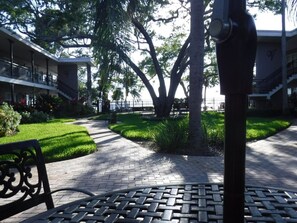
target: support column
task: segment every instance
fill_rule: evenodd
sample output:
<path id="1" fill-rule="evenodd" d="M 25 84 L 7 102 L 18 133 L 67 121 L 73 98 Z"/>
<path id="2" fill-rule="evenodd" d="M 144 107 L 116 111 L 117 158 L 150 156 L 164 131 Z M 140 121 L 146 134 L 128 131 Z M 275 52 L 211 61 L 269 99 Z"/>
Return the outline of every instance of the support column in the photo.
<path id="1" fill-rule="evenodd" d="M 49 60 L 50 59 L 46 58 L 46 83 L 49 87 Z M 49 95 L 49 90 L 47 90 L 47 94 Z"/>
<path id="2" fill-rule="evenodd" d="M 86 85 L 87 89 L 87 102 L 88 106 L 90 106 L 91 108 L 92 104 L 91 98 L 92 84 L 91 69 L 90 63 L 89 65 L 88 63 L 86 64 L 87 68 L 87 81 Z"/>
<path id="3" fill-rule="evenodd" d="M 34 72 L 35 64 L 34 53 L 35 52 L 31 51 L 31 80 L 34 84 L 35 80 L 35 76 Z M 35 89 L 33 86 L 33 93 L 32 91 L 33 99 L 33 105 L 35 105 Z"/>
<path id="4" fill-rule="evenodd" d="M 10 40 L 9 39 L 10 49 L 10 77 L 13 78 L 13 71 L 14 55 L 14 42 Z M 14 96 L 15 94 L 14 84 L 12 83 L 10 84 L 11 100 L 11 104 L 14 104 L 15 102 Z"/>
<path id="5" fill-rule="evenodd" d="M 34 58 L 34 52 L 33 51 L 29 51 L 31 52 L 31 81 L 34 82 L 35 82 L 34 79 L 34 75 L 35 77 L 34 72 L 35 61 Z"/>

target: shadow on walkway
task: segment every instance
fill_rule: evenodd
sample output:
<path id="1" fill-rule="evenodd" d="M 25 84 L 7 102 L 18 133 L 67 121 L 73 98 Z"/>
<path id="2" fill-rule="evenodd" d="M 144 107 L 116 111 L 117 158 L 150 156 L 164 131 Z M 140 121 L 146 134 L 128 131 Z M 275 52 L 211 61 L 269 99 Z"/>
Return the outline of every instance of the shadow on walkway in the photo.
<path id="1" fill-rule="evenodd" d="M 207 157 L 175 155 L 156 153 L 122 137 L 107 128 L 107 122 L 103 121 L 97 121 L 84 119 L 74 123 L 84 126 L 88 129 L 90 135 L 94 140 L 98 148 L 97 152 L 86 156 L 70 160 L 47 164 L 47 169 L 52 190 L 63 187 L 75 187 L 87 189 L 97 194 L 109 191 L 134 187 L 161 184 L 169 184 L 187 182 L 223 182 L 223 157 Z M 246 184 L 271 186 L 280 187 L 297 190 L 297 127 L 295 123 L 291 127 L 269 138 L 248 144 L 247 148 L 246 165 Z M 84 196 L 79 194 L 59 193 L 54 198 L 56 206 L 75 200 Z M 45 207 L 40 207 L 33 211 L 20 215 L 8 222 L 18 222 L 22 219 L 27 218 L 45 209 Z"/>

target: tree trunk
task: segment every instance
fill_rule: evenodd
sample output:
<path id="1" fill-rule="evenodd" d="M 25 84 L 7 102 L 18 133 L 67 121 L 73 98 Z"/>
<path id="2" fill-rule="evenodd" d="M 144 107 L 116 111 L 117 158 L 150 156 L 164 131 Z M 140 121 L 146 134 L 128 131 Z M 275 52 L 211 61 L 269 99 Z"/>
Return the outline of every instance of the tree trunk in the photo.
<path id="1" fill-rule="evenodd" d="M 207 109 L 207 104 L 206 97 L 207 89 L 207 85 L 204 85 L 204 99 L 203 97 L 204 106 L 203 110 L 206 111 Z"/>
<path id="2" fill-rule="evenodd" d="M 189 98 L 188 91 L 188 90 L 183 81 L 181 81 L 180 84 L 182 88 L 185 95 L 185 98 L 189 99 L 187 98 Z"/>
<path id="3" fill-rule="evenodd" d="M 142 81 L 147 89 L 152 99 L 155 111 L 155 115 L 159 118 L 169 117 L 174 100 L 176 89 L 180 81 L 183 72 L 185 68 L 181 69 L 180 73 L 176 70 L 173 71 L 171 77 L 170 87 L 169 92 L 167 97 L 162 94 L 158 98 L 150 82 L 145 75 L 140 69 L 124 52 L 119 49 L 117 49 L 117 51 L 126 64 L 132 68 L 132 69 L 136 74 Z M 184 45 L 184 49 L 180 56 L 181 57 L 184 55 L 187 47 L 187 42 L 189 41 L 186 41 Z M 162 92 L 166 91 L 166 88 L 164 84 L 161 84 L 159 88 Z M 177 63 L 181 64 L 182 60 L 180 58 Z M 159 80 L 163 78 L 160 77 Z"/>
<path id="4" fill-rule="evenodd" d="M 153 98 L 152 97 L 153 101 L 155 112 L 156 117 L 161 118 L 165 118 L 169 117 L 172 107 L 174 99 L 174 98 L 175 97 L 171 98 L 166 97 L 165 99 L 163 98 L 155 97 L 157 98 Z"/>
<path id="5" fill-rule="evenodd" d="M 202 92 L 203 78 L 204 56 L 204 21 L 203 17 L 204 13 L 204 6 L 203 1 L 191 0 L 191 30 L 190 53 L 190 85 L 189 108 L 189 145 L 191 145 L 190 150 L 196 153 L 203 154 L 206 152 L 203 143 L 203 137 L 201 123 L 201 114 Z"/>

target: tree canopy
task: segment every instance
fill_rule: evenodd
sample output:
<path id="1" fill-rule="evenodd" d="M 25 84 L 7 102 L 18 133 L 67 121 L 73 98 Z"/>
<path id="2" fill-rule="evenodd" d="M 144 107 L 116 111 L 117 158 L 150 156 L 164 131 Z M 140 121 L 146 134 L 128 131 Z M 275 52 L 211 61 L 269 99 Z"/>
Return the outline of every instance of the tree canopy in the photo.
<path id="1" fill-rule="evenodd" d="M 157 116 L 163 117 L 169 115 L 176 90 L 182 75 L 188 66 L 189 62 L 187 51 L 189 44 L 189 27 L 180 24 L 177 19 L 189 19 L 187 1 L 167 0 L 121 0 L 104 0 L 78 1 L 72 0 L 66 1 L 48 0 L 38 1 L 19 0 L 15 1 L 0 1 L 0 21 L 3 26 L 10 27 L 29 36 L 32 41 L 53 52 L 68 47 L 85 47 L 92 46 L 94 56 L 102 70 L 106 65 L 106 69 L 120 67 L 124 64 L 128 65 L 141 80 L 151 95 Z M 157 89 L 152 87 L 151 78 L 159 85 Z M 170 87 L 165 84 L 165 77 L 170 78 Z M 105 59 L 112 57 L 112 61 L 107 62 L 115 65 L 107 64 Z"/>
<path id="2" fill-rule="evenodd" d="M 161 0 L 159 1 L 125 1 L 125 5 L 117 1 L 114 5 L 112 1 L 101 1 L 95 27 L 96 38 L 93 45 L 96 53 L 100 54 L 109 53 L 116 53 L 118 57 L 118 61 L 127 64 L 142 81 L 150 94 L 154 104 L 156 115 L 160 117 L 164 117 L 169 115 L 177 87 L 180 81 L 181 76 L 188 65 L 188 60 L 187 49 L 189 45 L 188 31 L 173 23 L 178 21 L 179 16 L 182 14 L 186 17 L 186 4 L 182 1 L 167 1 Z M 138 52 L 139 58 L 144 58 L 139 62 L 130 56 Z M 169 90 L 165 83 L 165 77 L 170 78 L 170 83 Z M 159 84 L 157 91 L 150 80 L 152 79 Z"/>

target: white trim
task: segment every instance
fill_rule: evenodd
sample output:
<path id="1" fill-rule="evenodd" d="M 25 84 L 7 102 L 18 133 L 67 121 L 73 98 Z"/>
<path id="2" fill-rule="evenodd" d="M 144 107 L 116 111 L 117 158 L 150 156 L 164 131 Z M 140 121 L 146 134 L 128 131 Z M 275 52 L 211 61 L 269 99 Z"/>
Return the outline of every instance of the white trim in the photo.
<path id="1" fill-rule="evenodd" d="M 257 30 L 257 36 L 260 37 L 281 37 L 282 35 L 282 31 L 280 30 Z M 288 37 L 292 37 L 296 35 L 297 35 L 297 29 L 293 29 L 295 30 L 287 31 L 286 32 L 286 36 Z"/>
<path id="2" fill-rule="evenodd" d="M 62 95 L 69 100 L 73 100 L 73 98 L 72 98 L 66 94 L 62 91 L 58 89 L 57 88 L 57 93 L 61 94 Z"/>
<path id="3" fill-rule="evenodd" d="M 268 94 L 258 94 L 254 93 L 256 94 L 250 94 L 247 96 L 252 97 L 268 97 Z"/>

